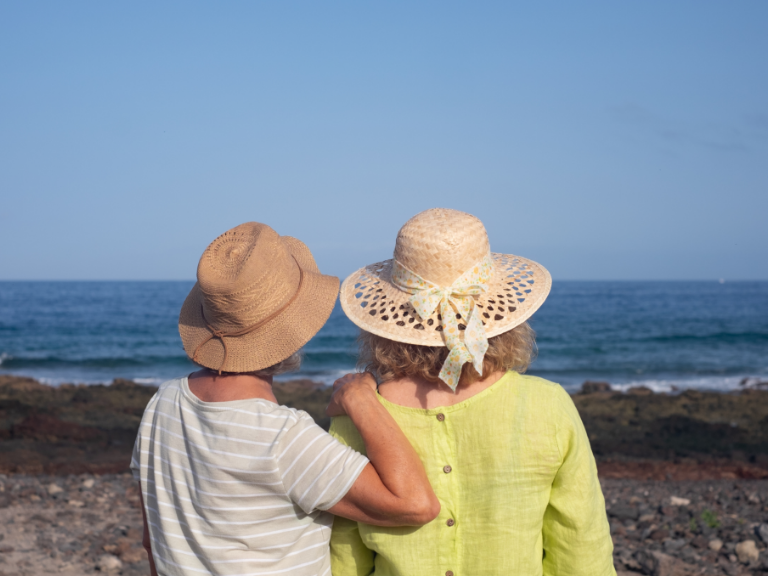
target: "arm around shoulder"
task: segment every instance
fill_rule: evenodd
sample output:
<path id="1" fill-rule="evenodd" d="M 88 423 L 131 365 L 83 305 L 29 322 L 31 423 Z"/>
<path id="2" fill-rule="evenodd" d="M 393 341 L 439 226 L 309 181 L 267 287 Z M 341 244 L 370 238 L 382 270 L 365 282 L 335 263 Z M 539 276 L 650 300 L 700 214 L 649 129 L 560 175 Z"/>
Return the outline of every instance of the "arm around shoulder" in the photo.
<path id="1" fill-rule="evenodd" d="M 327 411 L 330 416 L 349 415 L 363 440 L 370 463 L 364 469 L 347 494 L 335 505 L 328 510 L 334 514 L 353 520 L 381 526 L 420 526 L 433 520 L 440 513 L 440 504 L 429 483 L 421 461 L 411 445 L 392 417 L 376 398 L 375 382 L 370 374 L 353 374 L 340 379 L 334 386 L 334 395 Z"/>

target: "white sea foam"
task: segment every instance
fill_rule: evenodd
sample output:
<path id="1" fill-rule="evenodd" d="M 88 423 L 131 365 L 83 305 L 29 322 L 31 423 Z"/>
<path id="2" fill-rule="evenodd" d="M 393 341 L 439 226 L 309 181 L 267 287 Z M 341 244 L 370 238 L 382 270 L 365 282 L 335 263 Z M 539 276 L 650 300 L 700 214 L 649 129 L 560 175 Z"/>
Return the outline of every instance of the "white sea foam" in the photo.
<path id="1" fill-rule="evenodd" d="M 612 389 L 624 392 L 633 387 L 646 387 L 657 393 L 667 393 L 681 391 L 687 389 L 693 389 L 707 391 L 714 391 L 725 392 L 743 389 L 742 381 L 749 376 L 735 376 L 725 377 L 720 376 L 716 377 L 679 378 L 638 380 L 627 382 L 611 383 Z M 753 377 L 752 380 L 761 380 Z"/>
<path id="2" fill-rule="evenodd" d="M 346 370 L 340 369 L 321 373 L 307 373 L 301 372 L 284 374 L 276 377 L 275 380 L 277 382 L 301 379 L 307 379 L 324 384 L 331 387 L 335 381 L 345 375 L 351 372 L 354 372 L 354 369 Z"/>
<path id="3" fill-rule="evenodd" d="M 170 379 L 156 378 L 131 378 L 132 381 L 138 384 L 149 386 L 158 386 L 163 383 Z"/>
<path id="4" fill-rule="evenodd" d="M 11 355 L 4 352 L 0 353 L 0 366 L 2 366 L 2 365 L 5 360 L 9 360 L 13 358 Z"/>
<path id="5" fill-rule="evenodd" d="M 32 378 L 43 384 L 53 387 L 57 387 L 63 384 L 107 385 L 111 384 L 114 379 L 109 379 L 89 378 L 75 375 L 68 377 L 51 377 L 39 372 L 21 370 L 19 371 L 2 371 L 1 374 Z M 150 386 L 158 386 L 170 378 L 138 378 L 124 377 L 124 379 L 130 380 L 138 384 Z"/>
<path id="6" fill-rule="evenodd" d="M 657 393 L 672 393 L 689 389 L 728 392 L 756 386 L 761 382 L 768 382 L 768 368 L 757 373 L 728 376 L 677 377 L 672 375 L 653 378 L 627 379 L 583 376 L 565 379 L 544 375 L 544 377 L 560 382 L 569 393 L 580 391 L 582 383 L 586 380 L 608 380 L 614 390 L 625 392 L 632 387 L 645 387 Z M 64 377 L 51 375 L 56 371 L 24 370 L 0 370 L 0 374 L 11 374 L 33 378 L 44 384 L 56 387 L 65 383 L 74 383 L 92 385 L 110 385 L 113 378 L 95 377 L 88 378 L 86 371 Z M 330 387 L 334 381 L 353 370 L 338 369 L 325 371 L 302 371 L 280 375 L 275 379 L 277 383 L 299 379 L 308 379 Z M 133 377 L 129 374 L 114 375 L 147 386 L 158 386 L 170 378 L 182 376 L 182 373 L 168 376 L 151 376 Z M 0 357 L 0 361 L 9 359 L 10 355 L 2 353 Z"/>
<path id="7" fill-rule="evenodd" d="M 39 382 L 48 386 L 57 387 L 63 384 L 84 384 L 88 385 L 109 384 L 111 382 L 106 382 L 94 379 L 74 378 L 60 378 L 48 377 L 36 374 L 32 374 L 19 372 L 14 374 L 21 376 L 25 376 L 33 378 Z"/>

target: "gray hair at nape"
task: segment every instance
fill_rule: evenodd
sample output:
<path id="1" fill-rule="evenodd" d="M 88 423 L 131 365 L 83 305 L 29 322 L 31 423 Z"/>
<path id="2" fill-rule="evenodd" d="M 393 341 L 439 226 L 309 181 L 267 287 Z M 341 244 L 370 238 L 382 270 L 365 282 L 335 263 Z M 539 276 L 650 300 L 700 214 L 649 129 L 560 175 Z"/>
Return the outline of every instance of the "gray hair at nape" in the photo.
<path id="1" fill-rule="evenodd" d="M 260 377 L 270 377 L 290 372 L 297 371 L 300 367 L 302 362 L 303 354 L 302 350 L 300 350 L 295 352 L 287 358 L 269 367 L 250 373 Z"/>
<path id="2" fill-rule="evenodd" d="M 260 370 L 246 372 L 242 374 L 250 374 L 262 378 L 270 378 L 274 376 L 290 372 L 297 371 L 301 365 L 303 357 L 303 350 L 301 349 L 292 354 L 287 358 L 273 365 Z M 219 372 L 212 368 L 204 366 L 196 362 L 195 364 L 201 368 Z M 226 375 L 241 374 L 236 372 L 230 372 L 222 371 L 221 374 Z"/>

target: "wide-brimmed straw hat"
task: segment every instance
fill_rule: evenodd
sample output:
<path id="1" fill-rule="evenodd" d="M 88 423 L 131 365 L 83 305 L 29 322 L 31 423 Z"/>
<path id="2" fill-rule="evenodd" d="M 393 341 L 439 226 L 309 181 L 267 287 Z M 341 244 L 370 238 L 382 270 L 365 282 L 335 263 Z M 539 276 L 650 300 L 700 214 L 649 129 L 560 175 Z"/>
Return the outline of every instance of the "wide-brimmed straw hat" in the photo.
<path id="1" fill-rule="evenodd" d="M 488 338 L 501 334 L 526 321 L 543 303 L 551 289 L 551 276 L 545 268 L 532 260 L 511 254 L 491 253 L 487 233 L 481 221 L 472 215 L 454 210 L 436 208 L 420 213 L 409 220 L 398 232 L 393 258 L 364 267 L 350 275 L 343 283 L 340 298 L 344 313 L 358 326 L 368 332 L 396 341 L 418 345 L 455 347 L 456 342 L 472 341 L 467 351 L 476 367 L 481 366 Z M 445 319 L 442 312 L 451 310 Z"/>
<path id="2" fill-rule="evenodd" d="M 338 278 L 321 274 L 309 249 L 299 239 L 279 235 L 266 224 L 250 222 L 231 229 L 214 240 L 203 253 L 198 266 L 196 283 L 183 304 L 179 319 L 179 330 L 185 351 L 194 362 L 215 370 L 230 372 L 251 372 L 272 366 L 289 357 L 309 341 L 326 322 L 334 306 L 339 286 Z"/>

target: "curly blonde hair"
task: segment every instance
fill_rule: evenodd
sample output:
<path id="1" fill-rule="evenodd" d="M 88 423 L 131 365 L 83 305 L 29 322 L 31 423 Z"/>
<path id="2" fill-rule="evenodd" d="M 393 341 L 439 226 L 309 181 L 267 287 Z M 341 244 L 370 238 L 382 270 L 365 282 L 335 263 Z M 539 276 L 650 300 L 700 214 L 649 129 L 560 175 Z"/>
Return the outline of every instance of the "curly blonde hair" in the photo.
<path id="1" fill-rule="evenodd" d="M 403 377 L 419 377 L 434 383 L 440 382 L 439 373 L 449 352 L 446 347 L 424 346 L 394 341 L 362 330 L 358 338 L 359 351 L 358 367 L 373 373 L 380 383 Z M 497 371 L 514 370 L 521 373 L 526 371 L 536 354 L 535 332 L 526 322 L 511 330 L 488 339 L 489 345 L 483 360 L 483 374 L 487 375 Z M 469 362 L 463 366 L 460 384 L 471 384 L 483 378 Z"/>

